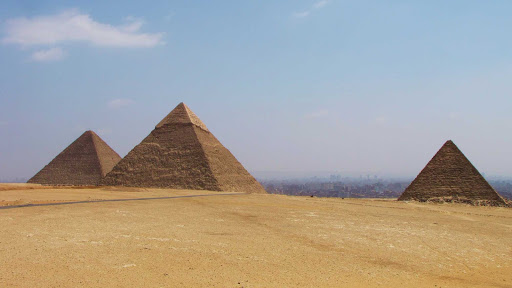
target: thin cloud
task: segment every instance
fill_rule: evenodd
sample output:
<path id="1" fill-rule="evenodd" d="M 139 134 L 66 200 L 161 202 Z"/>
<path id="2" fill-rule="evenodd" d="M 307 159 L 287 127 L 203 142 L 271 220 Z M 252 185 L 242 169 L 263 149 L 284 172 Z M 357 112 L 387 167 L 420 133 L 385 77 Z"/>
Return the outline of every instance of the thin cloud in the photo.
<path id="1" fill-rule="evenodd" d="M 305 11 L 300 12 L 296 12 L 291 15 L 296 18 L 304 18 L 309 16 L 312 14 L 313 10 L 317 10 L 325 7 L 330 1 L 328 0 L 320 0 L 322 1 L 315 2 L 311 7 L 311 8 Z"/>
<path id="2" fill-rule="evenodd" d="M 450 112 L 448 116 L 451 120 L 459 120 L 461 118 L 461 114 L 457 112 Z"/>
<path id="3" fill-rule="evenodd" d="M 81 42 L 104 47 L 153 47 L 162 43 L 163 33 L 140 33 L 139 31 L 144 22 L 140 20 L 132 18 L 128 19 L 129 23 L 121 26 L 115 26 L 98 22 L 92 19 L 90 15 L 79 12 L 78 10 L 72 9 L 63 12 L 59 14 L 46 16 L 39 16 L 31 18 L 24 18 L 7 19 L 5 29 L 6 35 L 1 41 L 6 44 L 17 44 L 23 47 L 41 45 L 54 45 L 72 42 Z"/>
<path id="4" fill-rule="evenodd" d="M 324 118 L 328 116 L 329 115 L 329 111 L 324 109 L 322 110 L 318 110 L 305 115 L 305 118 L 309 119 L 313 119 Z"/>
<path id="5" fill-rule="evenodd" d="M 44 62 L 57 61 L 63 59 L 66 55 L 66 54 L 61 48 L 55 47 L 56 48 L 52 48 L 45 50 L 41 50 L 34 52 L 31 56 L 31 60 L 39 62 Z"/>
<path id="6" fill-rule="evenodd" d="M 135 103 L 133 100 L 129 99 L 118 98 L 110 101 L 107 104 L 107 106 L 112 109 L 117 109 L 134 104 Z"/>
<path id="7" fill-rule="evenodd" d="M 170 23 L 174 17 L 176 15 L 174 14 L 176 13 L 172 12 L 170 13 L 165 16 L 164 17 L 164 22 L 166 23 Z"/>
<path id="8" fill-rule="evenodd" d="M 375 118 L 375 122 L 378 126 L 382 126 L 387 124 L 389 122 L 389 118 L 386 116 L 380 116 Z"/>
<path id="9" fill-rule="evenodd" d="M 135 33 L 140 30 L 144 23 L 143 20 L 138 18 L 129 16 L 130 17 L 126 17 L 125 19 L 128 23 L 120 27 L 121 30 L 126 32 Z"/>
<path id="10" fill-rule="evenodd" d="M 0 126 L 7 126 L 8 122 L 6 121 L 0 121 Z"/>
<path id="11" fill-rule="evenodd" d="M 310 11 L 306 11 L 302 12 L 297 12 L 292 15 L 296 18 L 304 18 L 310 15 Z"/>
<path id="12" fill-rule="evenodd" d="M 323 1 L 319 1 L 313 4 L 313 8 L 318 9 L 322 8 L 328 4 L 330 2 L 327 0 L 321 0 Z"/>

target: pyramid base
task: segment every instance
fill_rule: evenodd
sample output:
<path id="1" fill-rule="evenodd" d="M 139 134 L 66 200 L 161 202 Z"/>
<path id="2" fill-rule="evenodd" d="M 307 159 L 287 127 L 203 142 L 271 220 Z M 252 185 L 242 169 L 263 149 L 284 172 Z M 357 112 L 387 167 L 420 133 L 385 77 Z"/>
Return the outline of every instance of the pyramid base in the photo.
<path id="1" fill-rule="evenodd" d="M 426 199 L 397 199 L 400 201 L 414 201 L 430 203 L 435 203 L 439 204 L 450 203 L 466 204 L 474 206 L 481 206 L 504 207 L 512 207 L 512 204 L 503 199 L 503 201 L 495 200 L 479 200 L 471 199 L 464 197 L 451 196 L 447 197 L 434 197 Z"/>

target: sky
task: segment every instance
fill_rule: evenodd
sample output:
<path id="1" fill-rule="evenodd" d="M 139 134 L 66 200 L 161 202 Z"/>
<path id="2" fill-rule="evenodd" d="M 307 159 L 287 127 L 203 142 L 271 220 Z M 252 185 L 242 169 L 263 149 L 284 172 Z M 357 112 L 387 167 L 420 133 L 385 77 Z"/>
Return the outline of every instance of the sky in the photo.
<path id="1" fill-rule="evenodd" d="M 477 168 L 486 175 L 512 177 L 512 134 L 509 127 L 512 122 L 512 1 L 371 1 L 365 0 L 193 1 L 46 1 L 3 0 L 0 14 L 0 179 L 30 178 L 86 130 L 93 130 L 123 157 L 148 134 L 178 103 L 184 102 L 200 117 L 210 130 L 250 172 L 303 173 L 334 171 L 343 175 L 356 174 L 415 177 L 447 139 L 453 140 Z"/>

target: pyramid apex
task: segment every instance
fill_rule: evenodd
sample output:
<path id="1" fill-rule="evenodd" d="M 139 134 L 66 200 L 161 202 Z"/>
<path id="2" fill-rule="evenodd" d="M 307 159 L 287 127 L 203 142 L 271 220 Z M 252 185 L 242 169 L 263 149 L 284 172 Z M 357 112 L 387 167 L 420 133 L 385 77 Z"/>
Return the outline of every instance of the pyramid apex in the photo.
<path id="1" fill-rule="evenodd" d="M 451 140 L 447 140 L 439 150 L 439 151 L 452 150 L 454 149 L 460 151 L 458 152 L 462 153 L 456 144 Z"/>
<path id="2" fill-rule="evenodd" d="M 86 131 L 82 134 L 81 135 L 79 138 L 84 137 L 90 137 L 93 141 L 97 141 L 97 139 L 98 139 L 102 140 L 100 136 L 93 131 L 92 130 L 88 130 Z"/>
<path id="3" fill-rule="evenodd" d="M 156 129 L 162 127 L 166 125 L 175 124 L 192 124 L 204 130 L 209 132 L 206 126 L 199 118 L 195 113 L 191 111 L 189 107 L 184 103 L 180 102 L 169 114 L 156 125 Z"/>

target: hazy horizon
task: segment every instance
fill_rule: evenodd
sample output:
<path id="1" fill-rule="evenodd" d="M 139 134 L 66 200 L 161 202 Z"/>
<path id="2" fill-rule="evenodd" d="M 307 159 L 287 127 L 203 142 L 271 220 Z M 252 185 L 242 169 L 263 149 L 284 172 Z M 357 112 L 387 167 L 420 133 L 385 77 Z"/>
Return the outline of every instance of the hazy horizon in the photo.
<path id="1" fill-rule="evenodd" d="M 93 130 L 123 157 L 136 145 L 180 102 L 185 102 L 216 136 L 249 171 L 286 173 L 323 171 L 415 177 L 443 144 L 451 138 L 480 172 L 488 176 L 512 177 L 512 136 L 509 132 L 512 105 L 510 17 L 512 2 L 452 1 L 405 2 L 401 1 L 294 1 L 264 2 L 155 1 L 148 5 L 143 2 L 109 1 L 88 1 L 72 6 L 56 0 L 31 2 L 7 0 L 0 14 L 0 179 L 30 178 L 86 130 Z"/>

